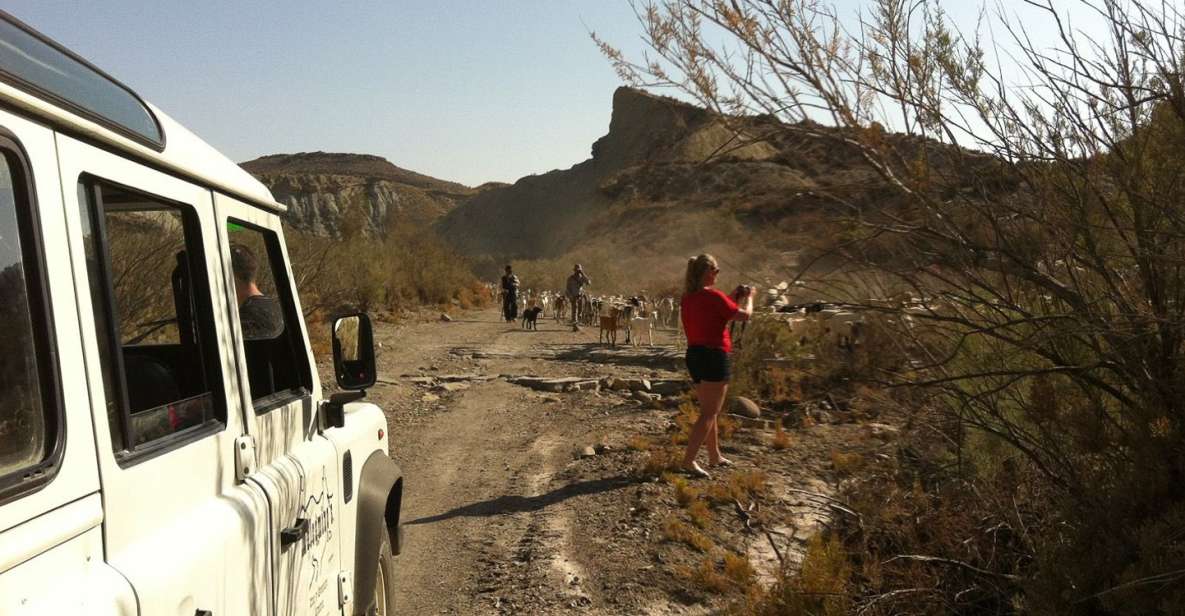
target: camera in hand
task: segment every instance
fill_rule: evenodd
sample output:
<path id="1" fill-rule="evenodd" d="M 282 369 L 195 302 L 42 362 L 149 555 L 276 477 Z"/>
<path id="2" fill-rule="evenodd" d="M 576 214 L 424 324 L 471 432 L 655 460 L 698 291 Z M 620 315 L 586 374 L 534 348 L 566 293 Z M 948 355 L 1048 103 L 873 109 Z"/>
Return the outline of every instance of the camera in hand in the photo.
<path id="1" fill-rule="evenodd" d="M 754 289 L 750 286 L 741 284 L 734 291 L 732 295 L 734 300 L 739 300 L 751 294 Z"/>

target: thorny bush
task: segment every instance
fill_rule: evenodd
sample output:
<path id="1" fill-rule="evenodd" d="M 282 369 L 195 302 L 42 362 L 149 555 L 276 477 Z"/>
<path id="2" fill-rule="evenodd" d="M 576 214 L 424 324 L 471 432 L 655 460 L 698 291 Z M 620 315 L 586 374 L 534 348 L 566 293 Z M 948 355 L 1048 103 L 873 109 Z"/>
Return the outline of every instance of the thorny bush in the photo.
<path id="1" fill-rule="evenodd" d="M 1181 70 L 1185 16 L 1178 4 L 1096 0 L 1062 3 L 1034 0 L 983 18 L 976 30 L 965 33 L 952 24 L 936 0 L 875 0 L 855 24 L 841 23 L 838 10 L 821 0 L 674 0 L 638 5 L 638 15 L 652 54 L 635 62 L 602 41 L 603 50 L 626 81 L 671 86 L 727 118 L 763 117 L 765 134 L 737 134 L 752 141 L 793 133 L 852 153 L 866 165 L 872 201 L 852 202 L 839 193 L 824 194 L 851 223 L 833 251 L 848 260 L 847 276 L 874 275 L 885 282 L 881 294 L 853 293 L 833 271 L 810 283 L 830 296 L 890 315 L 913 363 L 892 384 L 927 389 L 934 417 L 926 420 L 936 447 L 910 453 L 918 467 L 940 471 L 921 475 L 923 495 L 887 494 L 890 504 L 927 525 L 884 526 L 881 539 L 849 547 L 887 558 L 902 576 L 855 569 L 846 591 L 865 614 L 887 604 L 920 613 L 1185 614 L 1185 304 L 1185 79 Z M 994 536 L 997 553 L 967 551 Z M 1043 41 L 1030 37 L 1039 24 L 1051 35 Z M 1077 19 L 1097 21 L 1095 29 L 1081 30 Z"/>

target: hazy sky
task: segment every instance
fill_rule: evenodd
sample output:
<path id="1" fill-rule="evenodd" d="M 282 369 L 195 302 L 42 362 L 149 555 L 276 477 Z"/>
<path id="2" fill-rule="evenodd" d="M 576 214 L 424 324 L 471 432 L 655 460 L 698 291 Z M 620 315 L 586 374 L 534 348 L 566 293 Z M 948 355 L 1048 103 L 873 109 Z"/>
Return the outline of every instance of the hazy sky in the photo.
<path id="1" fill-rule="evenodd" d="M 634 13 L 624 0 L 579 0 L 291 2 L 239 0 L 107 0 L 100 2 L 53 0 L 7 0 L 2 8 L 97 64 L 238 162 L 271 153 L 321 150 L 380 154 L 401 167 L 472 185 L 491 180 L 512 181 L 527 174 L 567 167 L 588 157 L 592 142 L 607 131 L 617 76 L 586 34 L 590 29 L 622 42 L 637 41 Z"/>
<path id="2" fill-rule="evenodd" d="M 627 0 L 418 0 L 414 1 L 138 0 L 5 0 L 4 9 L 87 58 L 126 84 L 235 160 L 241 162 L 264 154 L 319 150 L 378 154 L 407 169 L 472 185 L 492 180 L 511 181 L 525 175 L 566 167 L 588 158 L 592 142 L 607 132 L 617 76 L 587 35 L 591 30 L 634 54 L 641 48 L 638 25 Z M 943 3 L 957 21 L 974 24 L 977 1 L 955 0 Z M 838 0 L 837 4 L 853 13 L 866 2 Z"/>

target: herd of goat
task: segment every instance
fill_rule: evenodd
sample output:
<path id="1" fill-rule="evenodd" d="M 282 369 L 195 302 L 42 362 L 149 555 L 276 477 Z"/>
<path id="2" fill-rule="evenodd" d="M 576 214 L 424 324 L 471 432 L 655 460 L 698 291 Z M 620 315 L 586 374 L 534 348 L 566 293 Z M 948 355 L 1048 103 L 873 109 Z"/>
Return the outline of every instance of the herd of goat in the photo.
<path id="1" fill-rule="evenodd" d="M 548 290 L 540 291 L 525 289 L 518 294 L 518 314 L 524 315 L 522 327 L 534 328 L 537 318 L 551 318 L 557 321 L 599 328 L 599 342 L 617 345 L 619 331 L 624 334 L 624 343 L 635 345 L 643 343 L 653 346 L 653 331 L 657 329 L 681 330 L 679 300 L 673 297 L 649 298 L 643 294 L 627 297 L 618 295 L 610 296 L 581 295 L 576 300 L 574 323 L 572 300 L 561 293 Z M 792 304 L 787 298 L 786 282 L 768 290 L 759 304 L 762 312 L 772 318 L 779 318 L 797 335 L 800 345 L 812 340 L 824 340 L 841 348 L 851 349 L 860 343 L 866 324 L 864 314 L 860 311 L 823 302 Z M 497 287 L 491 284 L 490 291 L 496 293 Z"/>

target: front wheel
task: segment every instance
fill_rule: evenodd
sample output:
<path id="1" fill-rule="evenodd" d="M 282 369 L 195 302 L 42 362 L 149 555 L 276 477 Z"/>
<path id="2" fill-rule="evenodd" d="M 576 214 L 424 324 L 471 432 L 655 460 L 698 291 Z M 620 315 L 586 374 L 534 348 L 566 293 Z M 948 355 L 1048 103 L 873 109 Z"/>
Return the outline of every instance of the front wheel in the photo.
<path id="1" fill-rule="evenodd" d="M 379 551 L 374 600 L 375 616 L 388 616 L 394 614 L 394 579 L 395 563 L 392 548 L 387 532 L 381 532 L 382 540 Z"/>

